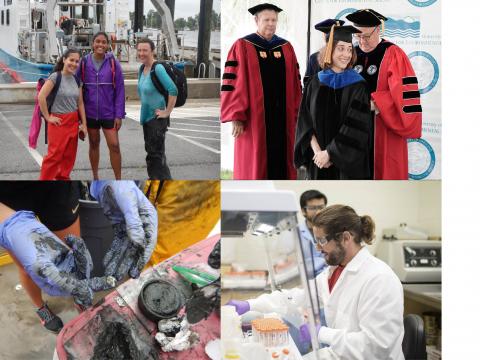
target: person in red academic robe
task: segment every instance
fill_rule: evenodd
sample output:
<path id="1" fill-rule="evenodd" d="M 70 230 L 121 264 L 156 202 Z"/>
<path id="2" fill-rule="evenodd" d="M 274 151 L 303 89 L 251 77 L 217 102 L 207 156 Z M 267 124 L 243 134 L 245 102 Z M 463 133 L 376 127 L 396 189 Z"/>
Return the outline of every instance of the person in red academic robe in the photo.
<path id="1" fill-rule="evenodd" d="M 363 9 L 347 15 L 347 19 L 351 21 L 362 34 L 355 34 L 359 44 L 356 48 L 357 54 L 357 60 L 355 70 L 362 75 L 367 82 L 371 96 L 371 102 L 372 111 L 375 111 L 374 120 L 374 140 L 373 157 L 374 179 L 385 179 L 404 180 L 408 179 L 408 158 L 407 139 L 420 138 L 422 129 L 422 110 L 417 78 L 408 57 L 401 48 L 394 44 L 381 38 L 380 36 L 387 18 L 372 9 Z"/>
<path id="2" fill-rule="evenodd" d="M 278 13 L 283 10 L 271 4 L 261 4 L 248 9 L 254 15 L 258 31 L 235 41 L 227 57 L 221 90 L 221 122 L 232 122 L 233 134 L 235 138 L 234 159 L 234 179 L 296 179 L 297 174 L 294 166 L 293 155 L 296 122 L 301 98 L 301 84 L 298 64 L 292 45 L 287 41 L 275 35 Z"/>

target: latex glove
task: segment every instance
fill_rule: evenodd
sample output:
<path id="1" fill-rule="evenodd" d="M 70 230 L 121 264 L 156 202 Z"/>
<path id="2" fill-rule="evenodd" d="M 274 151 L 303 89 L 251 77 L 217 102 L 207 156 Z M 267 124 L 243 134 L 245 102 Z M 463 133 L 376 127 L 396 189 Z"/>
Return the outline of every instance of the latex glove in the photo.
<path id="1" fill-rule="evenodd" d="M 299 338 L 302 343 L 306 343 L 310 344 L 311 342 L 311 335 L 309 331 L 309 327 L 308 324 L 304 324 L 300 326 L 299 330 L 300 334 L 299 333 Z M 316 324 L 316 331 L 317 337 L 320 330 L 321 326 L 327 326 L 327 324 L 325 316 L 324 308 L 320 308 L 320 324 Z M 328 345 L 322 344 L 319 346 L 324 347 Z"/>
<path id="2" fill-rule="evenodd" d="M 127 271 L 132 278 L 137 278 L 151 256 L 157 241 L 157 228 L 158 222 L 157 213 L 154 207 L 136 185 L 133 181 L 93 181 L 89 192 L 98 200 L 105 214 L 112 224 L 114 231 L 114 238 L 111 248 L 104 257 L 105 275 L 112 275 L 118 280 L 124 279 Z"/>
<path id="3" fill-rule="evenodd" d="M 93 293 L 88 280 L 92 266 L 92 261 L 82 239 L 69 236 L 66 241 L 74 246 L 72 250 L 42 224 L 36 220 L 34 213 L 29 211 L 19 211 L 12 215 L 0 225 L 0 245 L 12 253 L 18 260 L 32 279 L 43 291 L 52 296 L 72 296 L 77 304 L 84 306 L 92 306 Z"/>
<path id="4" fill-rule="evenodd" d="M 230 305 L 235 307 L 236 312 L 240 315 L 242 315 L 250 310 L 250 306 L 248 302 L 248 301 L 235 300 L 231 300 L 225 305 Z"/>
<path id="5" fill-rule="evenodd" d="M 302 343 L 306 343 L 310 344 L 311 342 L 311 335 L 309 329 L 309 324 L 304 324 L 300 326 L 299 330 L 300 334 L 299 335 L 299 339 Z M 318 324 L 316 326 L 316 331 L 317 337 L 321 326 L 322 325 Z"/>

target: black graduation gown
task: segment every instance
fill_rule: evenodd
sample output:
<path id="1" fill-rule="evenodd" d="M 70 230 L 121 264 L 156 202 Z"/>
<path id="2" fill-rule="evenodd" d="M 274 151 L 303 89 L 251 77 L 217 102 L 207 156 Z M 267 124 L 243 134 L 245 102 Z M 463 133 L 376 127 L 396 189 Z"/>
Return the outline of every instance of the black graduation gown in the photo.
<path id="1" fill-rule="evenodd" d="M 311 78 L 315 76 L 318 72 L 322 70 L 318 62 L 318 56 L 319 52 L 318 51 L 312 54 L 311 54 L 309 58 L 307 63 L 307 67 L 303 80 L 304 87 L 306 87 Z"/>
<path id="2" fill-rule="evenodd" d="M 366 82 L 355 71 L 350 69 L 338 74 L 334 73 L 330 68 L 320 72 L 312 78 L 303 94 L 296 131 L 294 154 L 295 167 L 307 166 L 309 179 L 371 179 L 370 158 L 370 148 L 374 145 L 371 137 L 372 121 L 370 113 L 369 93 Z M 313 151 L 310 144 L 313 133 L 315 135 L 322 150 L 327 150 L 332 164 L 329 168 L 321 169 L 316 166 L 313 161 Z"/>

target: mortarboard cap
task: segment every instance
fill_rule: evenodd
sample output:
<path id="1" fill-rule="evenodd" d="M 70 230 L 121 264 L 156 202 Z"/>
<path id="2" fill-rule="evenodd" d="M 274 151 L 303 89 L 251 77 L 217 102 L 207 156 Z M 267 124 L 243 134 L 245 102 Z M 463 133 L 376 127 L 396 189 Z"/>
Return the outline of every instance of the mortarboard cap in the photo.
<path id="1" fill-rule="evenodd" d="M 352 22 L 355 26 L 362 27 L 374 27 L 384 23 L 388 18 L 375 11 L 371 9 L 362 9 L 357 11 L 346 16 L 347 19 Z"/>
<path id="2" fill-rule="evenodd" d="M 322 29 L 328 29 L 329 32 L 331 27 L 333 25 L 341 26 L 344 25 L 345 21 L 337 19 L 327 19 L 320 22 L 315 25 L 315 29 L 324 32 Z"/>
<path id="3" fill-rule="evenodd" d="M 327 35 L 327 41 L 329 40 L 331 35 L 333 34 L 333 40 L 336 41 L 342 41 L 351 43 L 352 41 L 352 34 L 357 33 L 361 33 L 361 31 L 352 26 L 348 25 L 349 26 L 339 26 L 323 27 L 319 30 L 323 32 Z"/>
<path id="4" fill-rule="evenodd" d="M 265 10 L 273 10 L 278 13 L 283 11 L 282 9 L 272 4 L 267 3 L 263 3 L 252 7 L 247 10 L 253 15 L 255 15 L 259 12 Z"/>

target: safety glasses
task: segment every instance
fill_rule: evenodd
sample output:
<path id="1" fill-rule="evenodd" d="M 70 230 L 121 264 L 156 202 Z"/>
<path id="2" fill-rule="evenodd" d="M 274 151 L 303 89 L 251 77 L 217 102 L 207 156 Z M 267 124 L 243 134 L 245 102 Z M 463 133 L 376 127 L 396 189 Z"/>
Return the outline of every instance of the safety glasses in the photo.
<path id="1" fill-rule="evenodd" d="M 338 238 L 338 236 L 344 233 L 346 231 L 341 231 L 343 232 L 339 232 L 332 235 L 327 235 L 321 238 L 314 236 L 314 243 L 323 247 L 324 246 L 331 240 Z"/>
<path id="2" fill-rule="evenodd" d="M 317 206 L 305 206 L 304 209 L 308 211 L 319 211 L 325 209 L 326 206 L 324 205 L 321 205 Z"/>

